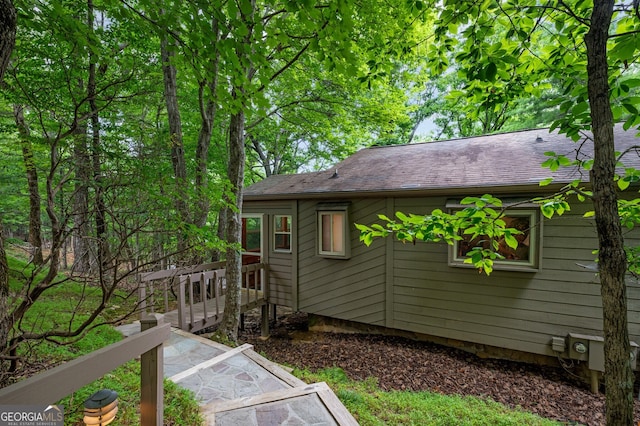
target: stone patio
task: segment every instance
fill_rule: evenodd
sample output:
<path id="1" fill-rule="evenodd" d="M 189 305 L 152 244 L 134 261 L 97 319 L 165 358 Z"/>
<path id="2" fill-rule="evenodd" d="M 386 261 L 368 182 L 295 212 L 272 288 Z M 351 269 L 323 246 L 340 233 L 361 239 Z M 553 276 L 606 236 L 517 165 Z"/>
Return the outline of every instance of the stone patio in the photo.
<path id="1" fill-rule="evenodd" d="M 207 425 L 255 426 L 286 425 L 358 425 L 355 420 L 325 383 L 307 384 L 296 378 L 280 366 L 254 352 L 251 345 L 245 344 L 235 349 L 177 329 L 172 329 L 171 335 L 164 347 L 164 376 L 178 384 L 193 391 L 199 401 Z M 140 331 L 140 324 L 135 322 L 117 328 L 127 337 Z"/>

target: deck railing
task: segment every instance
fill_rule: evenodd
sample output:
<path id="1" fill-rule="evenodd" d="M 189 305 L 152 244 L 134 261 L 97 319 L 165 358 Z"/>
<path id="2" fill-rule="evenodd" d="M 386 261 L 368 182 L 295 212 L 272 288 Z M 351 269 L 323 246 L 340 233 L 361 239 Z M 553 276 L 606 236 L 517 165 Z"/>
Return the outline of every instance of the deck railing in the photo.
<path id="1" fill-rule="evenodd" d="M 213 325 L 218 322 L 224 309 L 224 301 L 223 297 L 226 293 L 226 269 L 217 269 L 208 271 L 175 277 L 178 289 L 177 299 L 178 305 L 178 327 L 183 330 L 195 332 Z"/>
<path id="2" fill-rule="evenodd" d="M 266 298 L 268 277 L 268 269 L 266 263 L 256 263 L 242 266 L 242 273 L 243 279 L 241 285 L 241 290 L 247 294 L 247 304 L 254 307 L 259 305 L 261 300 Z"/>
<path id="3" fill-rule="evenodd" d="M 141 321 L 141 332 L 108 346 L 21 381 L 11 386 L 0 389 L 0 405 L 51 405 L 86 385 L 91 383 L 123 364 L 141 356 L 140 398 L 140 425 L 161 426 L 163 422 L 163 344 L 170 336 L 170 324 L 164 324 L 162 315 L 149 315 Z"/>
<path id="4" fill-rule="evenodd" d="M 149 310 L 154 311 L 158 305 L 163 306 L 166 313 L 171 310 L 171 289 L 175 294 L 175 300 L 177 312 L 177 328 L 194 333 L 212 326 L 219 322 L 223 313 L 226 293 L 226 262 L 216 262 L 196 266 L 141 274 L 139 290 L 140 304 L 143 312 Z M 241 295 L 241 313 L 267 304 L 268 288 L 268 267 L 264 262 L 242 266 Z M 162 303 L 157 303 L 157 290 L 161 291 Z"/>
<path id="5" fill-rule="evenodd" d="M 172 292 L 170 288 L 176 277 L 206 271 L 222 269 L 226 266 L 226 262 L 214 262 L 205 264 L 164 270 L 141 273 L 138 280 L 139 305 L 142 315 L 147 313 L 156 311 L 157 299 L 160 298 L 164 312 L 167 312 L 174 308 L 170 306 Z"/>

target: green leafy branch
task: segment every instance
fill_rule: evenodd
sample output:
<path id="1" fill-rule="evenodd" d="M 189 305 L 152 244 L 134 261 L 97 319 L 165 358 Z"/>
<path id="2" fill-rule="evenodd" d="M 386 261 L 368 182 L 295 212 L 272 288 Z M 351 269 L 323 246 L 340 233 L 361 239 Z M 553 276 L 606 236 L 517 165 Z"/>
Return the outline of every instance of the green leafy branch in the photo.
<path id="1" fill-rule="evenodd" d="M 570 195 L 575 195 L 581 203 L 592 196 L 591 192 L 581 187 L 582 183 L 579 179 L 568 184 L 558 193 L 550 197 L 536 199 L 532 200 L 540 204 L 542 214 L 549 219 L 556 215 L 561 215 L 570 209 L 567 199 Z M 630 200 L 618 199 L 618 215 L 622 226 L 631 232 L 640 222 L 640 197 Z M 635 151 L 637 147 L 633 148 L 622 153 L 617 152 L 619 173 L 614 178 L 620 191 L 624 191 L 640 182 L 640 170 L 624 166 L 621 159 L 630 151 Z M 575 166 L 587 171 L 591 170 L 594 160 L 571 160 L 565 156 L 554 152 L 546 152 L 545 156 L 550 157 L 541 165 L 555 171 L 562 167 Z M 625 251 L 627 255 L 628 272 L 636 275 L 640 274 L 640 247 L 625 246 Z M 595 212 L 591 210 L 584 213 L 583 218 L 595 218 Z M 541 186 L 549 185 L 554 179 L 550 178 L 540 182 Z M 594 255 L 598 255 L 598 250 L 594 250 Z"/>
<path id="2" fill-rule="evenodd" d="M 493 270 L 494 261 L 504 258 L 498 251 L 501 240 L 514 250 L 518 247 L 518 241 L 515 236 L 522 233 L 519 229 L 505 227 L 506 223 L 503 219 L 506 209 L 499 198 L 486 194 L 480 197 L 467 197 L 461 201 L 462 209 L 449 213 L 437 208 L 427 215 L 405 214 L 401 212 L 396 212 L 397 221 L 381 214 L 377 217 L 384 222 L 384 226 L 380 224 L 365 225 L 361 224 L 354 225 L 360 232 L 360 240 L 367 246 L 371 245 L 375 239 L 395 235 L 399 241 L 415 243 L 416 241 L 435 242 L 443 241 L 450 245 L 462 240 L 464 235 L 473 240 L 480 238 L 486 238 L 490 245 L 489 247 L 474 247 L 464 262 L 472 265 L 480 271 L 489 275 Z"/>

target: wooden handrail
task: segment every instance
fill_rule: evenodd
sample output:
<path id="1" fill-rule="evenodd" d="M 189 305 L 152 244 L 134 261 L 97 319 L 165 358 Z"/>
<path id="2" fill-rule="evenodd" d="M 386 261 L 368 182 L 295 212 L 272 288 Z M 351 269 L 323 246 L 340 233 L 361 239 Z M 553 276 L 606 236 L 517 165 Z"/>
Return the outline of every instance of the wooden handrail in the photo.
<path id="1" fill-rule="evenodd" d="M 0 404 L 10 404 L 23 405 L 36 404 L 51 405 L 86 385 L 91 383 L 123 364 L 142 355 L 143 361 L 150 357 L 162 360 L 162 345 L 170 337 L 170 324 L 163 324 L 162 316 L 158 315 L 145 319 L 146 326 L 158 325 L 103 348 L 73 360 L 4 388 L 0 389 Z M 162 425 L 163 390 L 161 386 L 159 390 L 156 382 L 163 380 L 162 361 L 159 366 L 152 371 L 148 369 L 141 372 L 141 379 L 142 401 L 156 400 L 151 402 L 152 407 L 148 407 L 148 412 L 152 411 L 155 417 L 160 410 L 160 422 L 150 420 L 141 416 L 141 424 L 148 425 Z M 155 395 L 150 399 L 148 390 L 155 391 Z"/>
<path id="2" fill-rule="evenodd" d="M 146 272 L 140 274 L 140 281 L 144 282 L 167 278 L 172 278 L 176 276 L 185 275 L 199 272 L 209 270 L 221 269 L 226 265 L 226 261 L 219 261 L 210 263 L 165 270 Z"/>
<path id="3" fill-rule="evenodd" d="M 173 282 L 177 278 L 185 275 L 197 273 L 203 271 L 215 270 L 222 268 L 226 265 L 226 261 L 215 262 L 178 268 L 157 271 L 143 272 L 138 275 L 138 291 L 140 312 L 142 316 L 149 312 L 154 312 L 154 305 L 155 293 L 152 287 L 152 282 L 156 280 L 163 280 L 163 301 L 165 312 L 169 309 L 168 289 L 167 282 Z M 147 301 L 150 300 L 150 309 L 147 309 Z M 148 284 L 151 288 L 147 289 Z"/>
<path id="4" fill-rule="evenodd" d="M 154 287 L 158 286 L 157 280 L 162 280 L 165 312 L 169 311 L 168 292 L 169 285 L 175 292 L 177 307 L 177 317 L 174 321 L 179 328 L 185 331 L 194 332 L 207 328 L 219 322 L 221 313 L 224 308 L 221 304 L 220 296 L 224 294 L 223 284 L 226 274 L 226 261 L 211 263 L 167 270 L 139 274 L 139 304 L 143 315 L 147 310 L 147 299 L 151 304 L 151 311 L 153 311 Z M 249 307 L 254 308 L 268 303 L 269 268 L 266 263 L 257 263 L 241 266 L 241 289 L 243 293 L 243 300 Z M 269 320 L 265 313 L 264 318 Z"/>

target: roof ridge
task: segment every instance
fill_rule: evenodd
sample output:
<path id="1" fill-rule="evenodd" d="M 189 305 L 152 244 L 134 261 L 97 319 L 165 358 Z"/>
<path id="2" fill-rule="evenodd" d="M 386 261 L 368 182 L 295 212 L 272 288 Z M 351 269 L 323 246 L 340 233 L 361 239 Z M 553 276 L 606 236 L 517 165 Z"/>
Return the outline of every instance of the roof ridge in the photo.
<path id="1" fill-rule="evenodd" d="M 466 140 L 497 136 L 515 134 L 535 131 L 546 130 L 546 133 L 551 133 L 550 127 L 544 127 L 540 128 L 523 129 L 517 130 L 483 134 L 471 136 L 463 136 L 455 138 L 447 139 L 440 139 L 429 141 L 423 141 L 412 143 L 407 143 L 387 145 L 373 145 L 363 148 L 366 149 L 389 148 L 395 147 L 412 146 L 448 142 L 462 141 Z"/>

